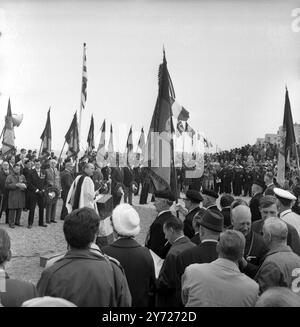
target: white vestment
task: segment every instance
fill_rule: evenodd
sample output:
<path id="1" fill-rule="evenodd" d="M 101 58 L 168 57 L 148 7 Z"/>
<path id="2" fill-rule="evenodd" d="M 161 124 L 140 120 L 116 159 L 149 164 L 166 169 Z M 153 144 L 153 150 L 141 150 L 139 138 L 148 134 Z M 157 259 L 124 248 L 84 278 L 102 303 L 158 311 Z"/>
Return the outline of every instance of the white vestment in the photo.
<path id="1" fill-rule="evenodd" d="M 87 207 L 94 209 L 98 214 L 98 211 L 95 199 L 95 195 L 94 184 L 91 178 L 87 176 L 86 176 L 83 181 L 81 188 L 79 203 L 79 204 L 78 208 Z M 79 174 L 73 182 L 70 188 L 67 198 L 66 203 L 66 207 L 68 211 L 68 213 L 71 213 L 73 209 L 72 206 L 76 189 L 76 186 L 81 176 Z"/>

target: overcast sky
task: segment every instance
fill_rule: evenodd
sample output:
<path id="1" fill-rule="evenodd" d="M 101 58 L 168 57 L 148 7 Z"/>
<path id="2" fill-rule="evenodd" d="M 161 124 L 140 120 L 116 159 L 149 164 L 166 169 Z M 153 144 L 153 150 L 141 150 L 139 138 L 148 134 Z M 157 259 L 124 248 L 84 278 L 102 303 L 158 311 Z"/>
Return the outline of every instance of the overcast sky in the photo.
<path id="1" fill-rule="evenodd" d="M 257 137 L 263 137 L 265 133 L 276 133 L 283 119 L 285 83 L 288 87 L 294 121 L 300 123 L 300 33 L 292 30 L 292 10 L 300 7 L 300 1 L 268 1 L 264 0 L 232 1 L 149 1 L 22 1 L 2 0 L 0 4 L 0 93 L 0 126 L 4 125 L 4 117 L 10 96 L 13 113 L 24 113 L 23 125 L 16 129 L 16 145 L 20 148 L 39 148 L 41 134 L 45 124 L 48 109 L 51 105 L 53 149 L 60 150 L 75 111 L 79 110 L 82 67 L 82 43 L 87 42 L 88 98 L 82 120 L 82 145 L 85 149 L 90 117 L 94 113 L 97 142 L 99 141 L 99 130 L 104 118 L 119 130 L 123 143 L 118 145 L 120 150 L 124 149 L 129 128 L 132 123 L 136 141 L 142 126 L 148 131 L 157 95 L 157 79 L 158 67 L 162 60 L 162 47 L 165 45 L 169 71 L 174 85 L 177 100 L 190 112 L 190 125 L 205 135 L 213 144 L 225 149 L 255 142 Z"/>

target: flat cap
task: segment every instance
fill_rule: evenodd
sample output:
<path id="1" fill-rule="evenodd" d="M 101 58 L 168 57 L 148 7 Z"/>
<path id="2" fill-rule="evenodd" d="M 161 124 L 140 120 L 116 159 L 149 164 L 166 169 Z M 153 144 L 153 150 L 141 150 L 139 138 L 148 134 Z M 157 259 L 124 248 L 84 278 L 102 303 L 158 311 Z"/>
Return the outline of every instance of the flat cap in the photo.
<path id="1" fill-rule="evenodd" d="M 204 189 L 202 190 L 202 194 L 203 194 L 213 197 L 217 199 L 219 197 L 218 193 L 215 192 L 215 191 L 208 189 Z"/>
<path id="2" fill-rule="evenodd" d="M 167 199 L 171 201 L 175 201 L 176 199 L 172 192 L 168 190 L 164 190 L 162 191 L 155 191 L 154 194 L 155 198 L 160 198 Z"/>
<path id="3" fill-rule="evenodd" d="M 296 197 L 290 192 L 289 191 L 278 188 L 274 188 L 273 190 L 276 196 L 277 197 L 282 198 L 288 200 L 296 200 Z"/>
<path id="4" fill-rule="evenodd" d="M 203 198 L 200 193 L 200 192 L 191 189 L 186 192 L 186 198 L 192 200 L 192 201 L 200 203 L 202 200 L 203 202 Z"/>

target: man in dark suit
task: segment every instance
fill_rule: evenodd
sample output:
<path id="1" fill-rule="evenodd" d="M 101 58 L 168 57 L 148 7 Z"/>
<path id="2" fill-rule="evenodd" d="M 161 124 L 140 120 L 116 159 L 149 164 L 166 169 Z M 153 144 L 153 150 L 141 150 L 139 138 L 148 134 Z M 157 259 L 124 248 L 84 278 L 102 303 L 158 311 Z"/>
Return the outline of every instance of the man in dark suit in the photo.
<path id="1" fill-rule="evenodd" d="M 28 183 L 27 188 L 29 214 L 28 215 L 28 228 L 32 228 L 33 223 L 36 204 L 38 205 L 39 211 L 39 226 L 44 227 L 48 227 L 44 222 L 44 206 L 45 176 L 41 169 L 41 164 L 38 158 L 35 162 L 35 168 L 30 170 L 26 178 Z"/>
<path id="2" fill-rule="evenodd" d="M 221 213 L 217 211 L 213 210 L 206 210 L 200 222 L 200 235 L 201 243 L 195 247 L 186 250 L 179 254 L 177 258 L 176 268 L 177 284 L 176 296 L 179 304 L 181 301 L 181 277 L 184 272 L 186 267 L 192 264 L 197 263 L 208 263 L 213 261 L 217 259 L 218 255 L 216 249 L 216 247 L 220 233 L 223 231 L 224 223 L 224 219 Z"/>
<path id="3" fill-rule="evenodd" d="M 119 167 L 119 162 L 118 155 L 117 153 L 116 163 L 116 167 L 112 167 L 111 176 L 111 192 L 113 199 L 113 207 L 115 208 L 120 202 L 124 193 L 124 183 L 123 185 L 124 179 L 124 174 L 123 170 Z"/>
<path id="4" fill-rule="evenodd" d="M 68 194 L 70 188 L 74 180 L 73 171 L 73 163 L 70 161 L 65 163 L 65 168 L 61 174 L 61 186 L 62 190 L 61 195 L 63 202 L 60 218 L 62 220 L 64 220 L 65 217 L 68 213 L 66 206 L 66 201 Z"/>
<path id="5" fill-rule="evenodd" d="M 135 209 L 128 204 L 119 204 L 114 210 L 112 216 L 112 223 L 114 231 L 117 236 L 117 240 L 110 245 L 102 248 L 102 251 L 106 254 L 118 260 L 124 269 L 130 291 L 132 298 L 132 307 L 148 307 L 154 305 L 155 277 L 155 271 L 152 257 L 148 248 L 141 246 L 134 238 L 140 233 L 140 219 L 138 214 Z"/>
<path id="6" fill-rule="evenodd" d="M 256 221 L 261 219 L 261 216 L 259 208 L 259 204 L 260 200 L 263 196 L 263 193 L 265 189 L 265 182 L 261 180 L 257 179 L 253 181 L 252 188 L 252 192 L 253 196 L 251 200 L 250 199 L 250 204 L 249 204 L 251 212 L 251 216 L 252 222 Z"/>
<path id="7" fill-rule="evenodd" d="M 254 233 L 251 229 L 251 210 L 247 205 L 241 204 L 233 208 L 231 212 L 231 218 L 233 230 L 239 231 L 245 236 L 246 242 L 245 246 L 244 255 L 240 263 L 240 270 L 250 277 L 250 278 L 254 278 L 259 267 L 262 262 L 264 257 L 268 250 L 264 241 L 262 237 L 258 234 Z"/>
<path id="8" fill-rule="evenodd" d="M 124 189 L 124 203 L 129 203 L 131 206 L 132 204 L 132 194 L 133 196 L 132 187 L 132 183 L 134 180 L 134 174 L 132 168 L 129 166 L 125 166 L 124 168 L 123 166 L 124 181 L 123 179 Z"/>
<path id="9" fill-rule="evenodd" d="M 185 217 L 183 224 L 184 222 L 184 235 L 188 237 L 188 238 L 192 238 L 195 234 L 195 232 L 192 224 L 193 218 L 199 211 L 200 209 L 199 205 L 202 200 L 203 202 L 203 199 L 199 191 L 193 190 L 187 190 L 185 198 L 183 198 L 185 206 L 186 207 L 182 207 L 181 204 L 177 204 L 177 208 Z"/>
<path id="10" fill-rule="evenodd" d="M 220 205 L 222 209 L 221 212 L 224 218 L 224 226 L 225 228 L 230 226 L 231 225 L 230 208 L 231 204 L 234 200 L 234 198 L 229 194 L 223 194 L 220 200 Z"/>
<path id="11" fill-rule="evenodd" d="M 207 209 L 212 209 L 220 212 L 219 208 L 217 207 L 216 200 L 217 200 L 219 196 L 215 191 L 208 189 L 203 189 L 202 192 L 203 203 L 203 207 Z"/>
<path id="12" fill-rule="evenodd" d="M 5 307 L 20 307 L 24 301 L 34 298 L 38 296 L 37 290 L 33 284 L 28 282 L 18 280 L 10 279 L 8 275 L 4 269 L 6 264 L 11 258 L 11 245 L 10 238 L 8 234 L 4 229 L 0 229 L 0 294 L 1 304 Z M 5 285 L 5 289 L 1 288 Z M 5 280 L 1 279 L 5 277 Z"/>
<path id="13" fill-rule="evenodd" d="M 149 229 L 145 244 L 145 246 L 151 250 L 161 258 L 165 258 L 171 246 L 166 239 L 163 231 L 163 227 L 164 223 L 170 219 L 176 218 L 170 210 L 170 208 L 175 200 L 174 195 L 169 191 L 156 191 L 154 194 L 155 198 L 154 205 L 158 214 L 154 221 L 151 225 Z"/>
<path id="14" fill-rule="evenodd" d="M 270 172 L 266 172 L 264 176 L 264 180 L 266 187 L 265 192 L 264 190 L 264 195 L 269 195 L 273 196 L 275 195 L 274 190 L 275 186 L 276 187 L 273 181 L 274 180 L 274 176 L 272 172 L 268 171 Z"/>
<path id="15" fill-rule="evenodd" d="M 263 219 L 255 221 L 252 225 L 252 230 L 256 233 L 262 236 L 263 234 L 263 227 L 265 219 L 272 217 L 278 217 L 278 219 L 280 219 L 278 216 L 278 211 L 276 203 L 276 198 L 273 196 L 268 195 L 261 198 L 260 203 L 260 210 L 262 218 Z M 291 225 L 287 223 L 286 223 L 288 230 L 287 241 L 287 245 L 290 246 L 294 253 L 295 253 L 300 256 L 300 241 L 298 233 L 296 229 Z"/>
<path id="16" fill-rule="evenodd" d="M 172 245 L 165 259 L 160 272 L 157 282 L 157 303 L 156 303 L 158 307 L 178 307 L 181 303 L 177 303 L 176 290 L 177 277 L 176 272 L 176 268 L 177 258 L 179 254 L 188 249 L 195 247 L 196 245 L 190 241 L 190 239 L 184 235 L 183 230 L 184 226 L 182 222 L 179 218 L 177 218 L 166 221 L 163 226 L 165 237 Z"/>

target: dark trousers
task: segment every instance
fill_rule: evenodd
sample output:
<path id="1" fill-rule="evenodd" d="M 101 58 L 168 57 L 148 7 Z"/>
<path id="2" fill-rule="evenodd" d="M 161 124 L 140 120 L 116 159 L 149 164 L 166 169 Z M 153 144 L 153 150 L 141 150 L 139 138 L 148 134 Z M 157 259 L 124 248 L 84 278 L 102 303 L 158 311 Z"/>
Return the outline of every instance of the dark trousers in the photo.
<path id="1" fill-rule="evenodd" d="M 39 209 L 39 225 L 43 225 L 44 223 L 44 201 L 43 196 L 31 193 L 28 197 L 28 206 L 29 210 L 28 219 L 28 225 L 32 225 L 34 220 L 34 216 L 36 205 L 38 205 Z"/>
<path id="2" fill-rule="evenodd" d="M 63 202 L 60 218 L 62 220 L 64 220 L 65 217 L 68 213 L 68 211 L 66 207 L 66 203 L 67 195 L 66 197 L 62 197 Z"/>
<path id="3" fill-rule="evenodd" d="M 132 192 L 130 188 L 131 187 L 125 187 L 124 190 L 124 203 L 130 203 L 128 204 L 132 205 Z"/>
<path id="4" fill-rule="evenodd" d="M 49 204 L 46 205 L 46 222 L 49 223 L 51 222 L 49 221 L 55 221 L 56 210 L 57 204 L 57 199 L 55 200 Z"/>
<path id="5" fill-rule="evenodd" d="M 19 209 L 9 209 L 9 214 L 8 218 L 9 224 L 10 226 L 14 226 L 15 224 L 18 225 L 20 224 L 20 220 L 22 211 L 22 208 L 17 208 Z"/>
<path id="6" fill-rule="evenodd" d="M 149 183 L 145 183 L 141 185 L 143 186 L 142 187 L 140 197 L 140 202 L 138 203 L 143 204 L 147 204 L 148 195 L 149 191 Z"/>
<path id="7" fill-rule="evenodd" d="M 113 200 L 113 208 L 114 208 L 118 205 L 120 204 L 122 197 L 121 195 L 121 197 L 117 195 L 113 194 L 112 196 Z"/>

